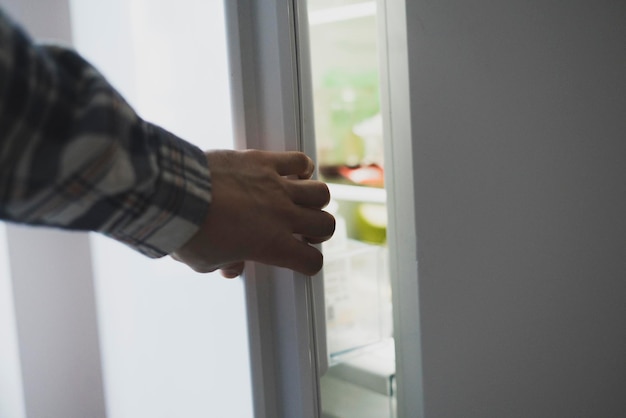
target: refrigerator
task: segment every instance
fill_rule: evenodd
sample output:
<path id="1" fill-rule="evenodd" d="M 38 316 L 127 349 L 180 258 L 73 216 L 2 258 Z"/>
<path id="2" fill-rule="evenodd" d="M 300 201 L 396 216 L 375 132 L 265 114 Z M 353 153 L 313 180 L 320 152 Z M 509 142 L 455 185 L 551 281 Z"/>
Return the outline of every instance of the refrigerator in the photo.
<path id="1" fill-rule="evenodd" d="M 626 386 L 624 276 L 626 145 L 626 97 L 624 39 L 626 12 L 623 2 L 530 2 L 477 2 L 376 1 L 226 0 L 234 126 L 239 148 L 301 149 L 317 159 L 320 177 L 329 182 L 335 200 L 329 208 L 340 219 L 337 237 L 325 247 L 326 271 L 312 278 L 260 265 L 247 265 L 244 280 L 230 283 L 245 286 L 247 317 L 234 325 L 222 306 L 212 315 L 191 310 L 168 328 L 182 328 L 222 344 L 223 357 L 203 344 L 183 344 L 178 352 L 150 359 L 157 347 L 124 358 L 129 363 L 146 359 L 130 390 L 110 379 L 114 373 L 107 344 L 126 349 L 100 332 L 98 287 L 94 286 L 90 240 L 83 235 L 6 226 L 7 249 L 0 249 L 3 304 L 0 389 L 4 395 L 9 381 L 12 399 L 0 397 L 0 415 L 89 417 L 208 415 L 219 399 L 221 417 L 376 417 L 626 416 L 623 390 Z M 50 13 L 24 0 L 10 2 L 38 12 L 35 29 L 56 29 L 55 36 L 69 41 L 67 1 Z M 178 306 L 187 306 L 192 292 L 198 306 L 225 298 L 223 292 L 197 291 L 198 281 L 176 271 L 168 291 L 188 293 Z M 244 365 L 249 347 L 254 415 L 248 411 L 248 381 L 234 370 Z M 215 322 L 225 322 L 230 331 L 247 326 L 249 344 L 218 331 Z M 359 107 L 354 103 L 375 85 L 378 105 Z M 160 326 L 157 308 L 144 317 L 151 330 Z M 379 58 L 371 67 L 353 54 L 360 51 Z M 142 291 L 136 301 L 153 300 L 158 307 L 172 307 Z M 96 13 L 103 32 L 109 32 L 111 21 Z M 178 333 L 153 333 L 175 343 Z M 150 269 L 164 270 L 152 262 L 145 279 L 155 281 Z M 382 126 L 382 158 L 375 138 Z M 205 369 L 206 365 L 223 364 L 225 372 Z M 195 12 L 194 17 L 208 27 L 206 14 Z M 330 68 L 337 55 L 343 72 Z M 138 3 L 117 0 L 120 9 Z M 327 66 L 316 59 L 328 51 Z M 114 299 L 113 312 L 120 313 L 119 299 Z M 93 1 L 91 5 L 110 6 L 113 2 Z M 129 266 L 114 254 L 120 269 Z M 382 172 L 384 188 L 374 182 Z"/>
<path id="2" fill-rule="evenodd" d="M 256 0 L 224 1 L 229 46 L 231 97 L 237 147 L 277 150 L 302 150 L 317 160 L 319 178 L 328 182 L 333 198 L 328 208 L 338 219 L 336 236 L 322 247 L 326 261 L 324 271 L 317 277 L 305 277 L 290 271 L 259 265 L 247 265 L 244 278 L 254 416 L 260 418 L 325 417 L 329 418 L 414 416 L 413 396 L 403 397 L 401 387 L 416 387 L 404 384 L 418 363 L 411 359 L 409 367 L 397 366 L 403 358 L 394 339 L 402 328 L 392 317 L 392 295 L 412 293 L 390 291 L 398 266 L 412 266 L 398 258 L 410 253 L 412 244 L 398 246 L 398 232 L 389 211 L 410 211 L 410 204 L 393 206 L 388 196 L 395 194 L 392 170 L 407 169 L 400 163 L 411 153 L 390 147 L 391 118 L 389 73 L 392 60 L 386 58 L 387 27 L 384 1 Z M 25 231 L 9 227 L 17 323 L 21 326 L 18 347 L 22 370 L 11 379 L 24 395 L 14 402 L 21 415 L 56 412 L 67 415 L 124 416 L 146 411 L 144 394 L 159 393 L 134 383 L 149 384 L 154 372 L 158 384 L 171 384 L 171 371 L 189 366 L 172 356 L 164 364 L 154 360 L 146 370 L 132 364 L 135 353 L 109 335 L 112 312 L 129 312 L 128 305 L 141 310 L 147 294 L 131 302 L 127 287 L 107 292 L 115 274 L 106 274 L 109 287 L 103 287 L 94 270 L 111 258 L 118 260 L 115 267 L 128 272 L 132 256 L 106 249 L 106 258 L 98 258 L 99 244 L 82 235 L 61 235 L 56 231 Z M 70 42 L 70 12 L 85 18 L 76 10 L 97 4 L 59 0 L 59 19 L 44 19 Z M 115 2 L 100 22 L 130 20 L 125 2 Z M 235 382 L 234 367 L 229 365 L 232 376 L 220 376 L 219 385 L 238 385 L 234 395 L 244 404 L 248 400 L 242 382 Z M 194 404 L 167 385 L 170 398 L 187 400 L 176 405 L 178 413 Z M 180 271 L 171 271 L 179 291 L 195 285 L 181 286 L 186 277 Z M 141 275 L 154 284 L 160 277 L 143 264 Z M 117 55 L 123 64 L 133 60 L 127 44 Z M 409 145 L 408 132 L 398 128 L 398 147 Z M 394 124 L 409 117 L 404 102 Z M 177 386 L 185 393 L 196 382 L 186 380 Z M 228 364 L 243 347 L 237 347 L 221 362 Z M 32 264 L 30 259 L 44 257 L 55 262 Z M 405 183 L 403 194 L 407 199 L 412 193 L 411 183 Z M 121 333 L 136 336 L 132 326 L 121 328 Z M 197 334 L 216 332 L 205 323 Z M 89 19 L 75 18 L 75 25 L 89 25 Z M 158 52 L 166 55 L 168 45 L 165 38 Z M 59 282 L 65 286 L 62 294 L 53 291 Z M 167 268 L 142 259 L 164 273 Z M 195 360 L 188 347 L 184 349 L 192 364 Z M 63 386 L 51 383 L 69 376 Z M 120 30 L 118 34 L 123 43 L 128 34 Z M 417 277 L 413 272 L 403 271 L 404 277 Z M 407 100 L 406 92 L 401 92 L 399 102 Z M 404 404 L 411 413 L 400 415 Z M 411 231 L 411 224 L 404 224 L 403 232 Z M 54 334 L 53 343 L 41 340 Z M 81 402 L 75 402 L 75 393 L 81 394 Z M 38 297 L 47 294 L 45 305 Z M 67 370 L 82 370 L 76 376 Z M 396 81 L 408 76 L 395 74 Z M 203 346 L 194 344 L 196 354 Z"/>
<path id="3" fill-rule="evenodd" d="M 249 265 L 245 272 L 254 408 L 256 418 L 275 417 L 376 418 L 420 416 L 420 380 L 419 343 L 415 328 L 417 288 L 411 176 L 401 175 L 412 170 L 407 72 L 403 8 L 398 1 L 389 11 L 385 0 L 242 0 L 225 2 L 230 63 L 235 142 L 240 149 L 301 150 L 316 160 L 318 178 L 328 183 L 332 198 L 327 210 L 336 216 L 337 226 L 334 238 L 320 246 L 325 258 L 324 270 L 315 277 L 305 277 L 290 271 L 259 265 Z M 402 226 L 395 219 L 404 219 Z"/>

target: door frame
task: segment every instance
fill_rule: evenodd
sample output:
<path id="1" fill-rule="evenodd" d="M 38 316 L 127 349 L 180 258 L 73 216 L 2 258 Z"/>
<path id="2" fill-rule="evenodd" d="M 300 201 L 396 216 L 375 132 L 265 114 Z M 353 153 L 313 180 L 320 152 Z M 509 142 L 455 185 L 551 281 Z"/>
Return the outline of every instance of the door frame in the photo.
<path id="1" fill-rule="evenodd" d="M 406 0 L 377 0 L 379 39 L 384 40 L 379 46 L 381 67 L 381 103 L 384 137 L 391 139 L 385 142 L 385 186 L 387 193 L 389 259 L 393 302 L 393 317 L 396 359 L 396 383 L 394 391 L 397 397 L 397 416 L 401 418 L 424 418 L 424 403 L 418 279 L 418 246 L 416 222 L 413 152 L 413 136 L 412 132 Z"/>

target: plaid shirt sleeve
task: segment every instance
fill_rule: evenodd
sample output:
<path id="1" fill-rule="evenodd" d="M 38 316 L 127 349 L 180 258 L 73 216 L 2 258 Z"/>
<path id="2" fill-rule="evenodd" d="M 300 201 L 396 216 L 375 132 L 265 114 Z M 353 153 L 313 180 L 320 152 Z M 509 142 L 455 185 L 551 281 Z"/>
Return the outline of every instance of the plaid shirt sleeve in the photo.
<path id="1" fill-rule="evenodd" d="M 73 51 L 59 47 L 36 45 L 0 8 L 0 218 L 8 221 L 76 230 L 98 231 L 126 244 L 151 257 L 163 256 L 179 248 L 197 231 L 207 212 L 211 197 L 210 175 L 205 156 L 201 150 L 166 131 L 141 119 L 95 69 Z"/>

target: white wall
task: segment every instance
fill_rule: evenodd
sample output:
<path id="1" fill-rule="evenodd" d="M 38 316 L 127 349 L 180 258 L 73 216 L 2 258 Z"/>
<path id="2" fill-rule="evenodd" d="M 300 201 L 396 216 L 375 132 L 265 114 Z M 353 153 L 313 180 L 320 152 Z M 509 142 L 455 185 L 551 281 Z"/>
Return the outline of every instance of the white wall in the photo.
<path id="1" fill-rule="evenodd" d="M 250 382 L 245 299 L 242 279 L 226 281 L 219 274 L 201 275 L 170 259 L 150 260 L 106 238 L 93 236 L 95 275 L 100 321 L 108 418 L 152 417 L 157 418 L 223 416 L 246 418 L 252 416 L 252 398 Z M 98 0 L 73 0 L 71 4 L 73 34 L 77 49 L 101 70 L 143 117 L 160 125 L 203 148 L 232 148 L 232 139 L 225 31 L 221 0 L 119 0 L 103 2 Z"/>
<path id="2" fill-rule="evenodd" d="M 63 416 L 70 418 L 88 416 L 99 418 L 105 415 L 104 397 L 100 364 L 100 353 L 88 237 L 84 234 L 75 234 L 53 230 L 30 228 L 10 224 L 6 226 L 8 269 L 3 297 L 13 298 L 4 308 L 7 315 L 4 325 L 4 332 L 8 338 L 1 363 L 17 361 L 2 379 L 10 379 L 8 384 L 1 388 L 0 399 L 2 414 L 7 413 L 7 418 L 39 418 Z M 66 0 L 40 2 L 21 0 L 2 0 L 1 4 L 37 38 L 70 43 L 69 8 Z"/>
<path id="3" fill-rule="evenodd" d="M 415 167 L 420 306 L 426 417 L 552 417 L 626 417 L 626 207 L 626 2 L 603 0 L 556 0 L 538 1 L 456 0 L 432 1 L 406 1 L 409 35 L 413 139 Z"/>
<path id="4" fill-rule="evenodd" d="M 23 390 L 15 315 L 13 299 L 13 292 L 11 280 L 6 232 L 6 226 L 0 222 L 0 342 L 0 397 L 0 417 L 21 418 L 25 417 L 24 395 Z"/>
<path id="5" fill-rule="evenodd" d="M 10 305 L 0 306 L 0 336 L 8 335 L 14 340 L 0 348 L 0 372 L 8 371 L 0 379 L 0 418 L 22 418 L 25 409 L 27 417 L 104 417 L 112 418 L 139 417 L 161 418 L 222 416 L 245 418 L 252 416 L 245 301 L 242 280 L 227 281 L 216 275 L 199 275 L 172 259 L 150 260 L 117 243 L 105 238 L 11 225 L 8 233 L 16 322 Z M 61 40 L 72 44 L 101 70 L 143 116 L 204 148 L 232 148 L 231 117 L 222 0 L 112 0 L 105 2 L 94 0 L 0 0 L 38 38 Z M 0 247 L 0 293 L 8 289 L 1 301 L 11 297 L 1 258 L 4 253 Z M 12 326 L 17 322 L 17 335 Z"/>

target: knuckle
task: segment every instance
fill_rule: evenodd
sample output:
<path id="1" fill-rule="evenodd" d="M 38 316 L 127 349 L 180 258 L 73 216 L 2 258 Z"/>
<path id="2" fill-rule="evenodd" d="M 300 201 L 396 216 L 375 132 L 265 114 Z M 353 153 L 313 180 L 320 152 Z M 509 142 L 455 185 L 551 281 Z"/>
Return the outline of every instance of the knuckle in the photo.
<path id="1" fill-rule="evenodd" d="M 314 167 L 313 163 L 310 157 L 308 157 L 305 153 L 298 151 L 294 151 L 296 152 L 292 152 L 292 157 L 300 169 L 301 173 L 306 175 L 304 177 L 312 175 Z"/>
<path id="2" fill-rule="evenodd" d="M 242 154 L 252 158 L 257 158 L 265 154 L 264 153 L 264 152 L 260 150 L 254 149 L 248 149 L 240 151 Z"/>

